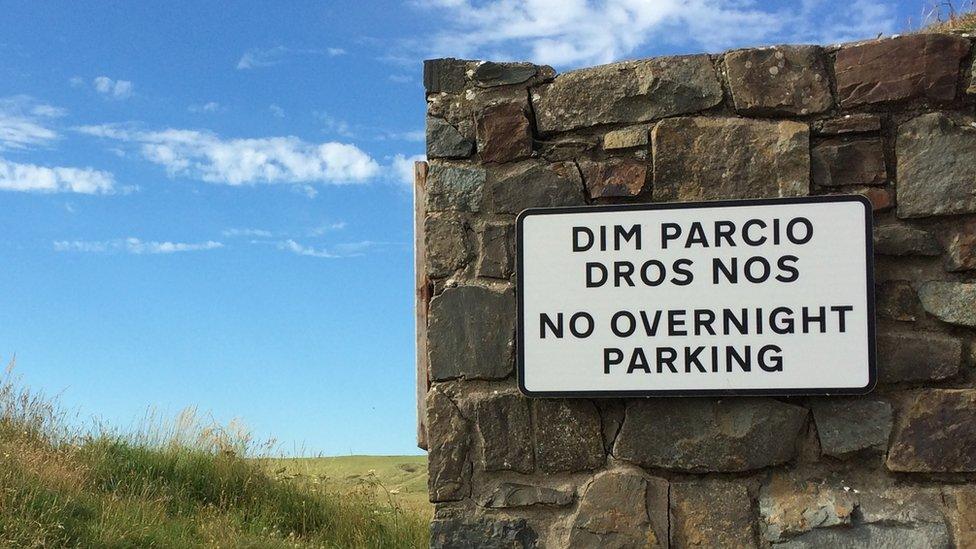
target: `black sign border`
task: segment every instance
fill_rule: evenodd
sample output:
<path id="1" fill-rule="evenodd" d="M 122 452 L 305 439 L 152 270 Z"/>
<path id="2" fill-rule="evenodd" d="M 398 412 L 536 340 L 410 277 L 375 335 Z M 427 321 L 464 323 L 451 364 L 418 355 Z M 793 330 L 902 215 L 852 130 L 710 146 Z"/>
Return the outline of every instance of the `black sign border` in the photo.
<path id="1" fill-rule="evenodd" d="M 517 217 L 516 225 L 517 235 L 516 255 L 517 335 L 517 381 L 520 392 L 527 397 L 552 398 L 672 397 L 757 396 L 807 396 L 862 395 L 870 393 L 877 385 L 876 340 L 876 318 L 874 276 L 873 227 L 873 208 L 869 200 L 861 195 L 830 195 L 787 198 L 725 200 L 690 202 L 599 205 L 525 209 Z M 523 287 L 523 221 L 528 216 L 576 213 L 630 211 L 645 211 L 725 207 L 831 203 L 858 202 L 865 208 L 866 282 L 869 359 L 869 375 L 868 384 L 859 388 L 818 388 L 706 389 L 558 391 L 529 391 L 524 384 L 524 327 L 522 321 L 524 314 Z"/>

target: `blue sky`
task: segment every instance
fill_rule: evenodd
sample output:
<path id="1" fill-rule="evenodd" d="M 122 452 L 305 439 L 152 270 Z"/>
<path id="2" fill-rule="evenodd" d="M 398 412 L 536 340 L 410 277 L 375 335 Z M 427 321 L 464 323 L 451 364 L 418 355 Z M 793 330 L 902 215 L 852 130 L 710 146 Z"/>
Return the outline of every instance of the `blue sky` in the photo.
<path id="1" fill-rule="evenodd" d="M 82 420 L 93 417 L 122 428 L 137 424 L 150 407 L 169 417 L 192 405 L 224 423 L 238 417 L 259 438 L 276 437 L 288 453 L 414 453 L 412 210 L 409 176 L 411 161 L 423 153 L 422 59 L 437 56 L 532 60 L 567 69 L 626 58 L 787 42 L 835 42 L 900 32 L 918 25 L 927 2 L 866 0 L 789 2 L 608 0 L 600 1 L 431 0 L 411 2 L 86 2 L 6 2 L 0 34 L 0 359 L 17 354 L 18 372 L 33 387 L 55 395 Z"/>

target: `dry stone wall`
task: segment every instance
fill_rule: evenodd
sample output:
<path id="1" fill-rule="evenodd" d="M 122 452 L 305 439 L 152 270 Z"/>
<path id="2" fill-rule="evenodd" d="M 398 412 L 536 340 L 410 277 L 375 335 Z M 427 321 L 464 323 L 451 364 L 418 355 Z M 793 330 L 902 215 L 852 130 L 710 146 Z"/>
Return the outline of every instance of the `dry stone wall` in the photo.
<path id="1" fill-rule="evenodd" d="M 439 59 L 425 62 L 428 165 L 418 168 L 421 352 L 431 500 L 437 505 L 430 538 L 432 547 L 976 547 L 976 84 L 971 37 L 943 34 L 920 34 L 832 47 L 786 46 L 622 62 L 560 74 L 542 65 Z M 863 397 L 607 399 L 528 399 L 519 393 L 514 376 L 516 298 L 514 289 L 515 215 L 529 207 L 862 193 L 874 204 L 879 386 Z"/>

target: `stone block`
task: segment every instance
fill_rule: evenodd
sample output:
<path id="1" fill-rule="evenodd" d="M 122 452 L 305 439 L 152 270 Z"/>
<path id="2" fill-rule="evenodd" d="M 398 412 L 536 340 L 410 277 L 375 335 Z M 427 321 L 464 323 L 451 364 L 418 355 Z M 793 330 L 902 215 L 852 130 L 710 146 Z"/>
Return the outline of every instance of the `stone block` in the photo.
<path id="1" fill-rule="evenodd" d="M 962 360 L 962 346 L 959 340 L 950 336 L 937 333 L 915 331 L 903 333 L 879 333 L 876 338 L 877 346 L 878 376 L 880 383 L 891 383 L 913 381 L 939 380 L 948 378 L 957 374 Z"/>
<path id="2" fill-rule="evenodd" d="M 579 171 L 573 162 L 561 162 L 549 164 L 538 160 L 528 160 L 516 163 L 496 166 L 488 170 L 487 181 L 486 209 L 491 212 L 514 215 L 529 207 L 546 207 L 585 205 L 583 186 Z"/>
<path id="3" fill-rule="evenodd" d="M 608 132 L 603 137 L 603 149 L 609 151 L 640 147 L 646 147 L 649 143 L 649 126 L 641 125 Z"/>
<path id="4" fill-rule="evenodd" d="M 883 185 L 887 180 L 887 175 L 883 149 L 880 138 L 871 138 L 845 141 L 835 140 L 825 141 L 814 146 L 811 152 L 812 176 L 813 182 L 820 187 Z"/>
<path id="5" fill-rule="evenodd" d="M 961 61 L 969 53 L 969 40 L 956 36 L 926 33 L 919 33 L 850 45 L 841 48 L 836 54 L 834 67 L 838 97 L 842 106 L 848 108 L 866 104 L 913 99 L 923 99 L 939 101 L 951 101 L 955 96 Z"/>
<path id="6" fill-rule="evenodd" d="M 602 466 L 606 460 L 603 444 L 599 411 L 591 402 L 583 400 L 560 400 L 538 399 L 533 401 L 535 433 L 535 453 L 536 463 L 539 469 L 546 472 L 575 471 L 592 470 Z"/>
<path id="7" fill-rule="evenodd" d="M 946 244 L 945 269 L 950 272 L 976 270 L 976 218 L 953 228 L 948 231 Z"/>
<path id="8" fill-rule="evenodd" d="M 887 469 L 902 472 L 976 472 L 976 416 L 976 389 L 932 389 L 917 392 L 907 400 L 897 422 L 887 458 Z"/>
<path id="9" fill-rule="evenodd" d="M 850 525 L 858 503 L 855 494 L 849 490 L 845 490 L 841 484 L 832 480 L 793 473 L 774 472 L 760 490 L 758 507 L 762 522 L 762 534 L 765 540 L 774 544 L 814 529 Z"/>
<path id="10" fill-rule="evenodd" d="M 726 54 L 725 61 L 729 85 L 735 107 L 738 112 L 748 115 L 807 115 L 823 112 L 834 106 L 821 48 L 816 46 L 777 46 L 773 47 L 732 51 Z"/>
<path id="11" fill-rule="evenodd" d="M 955 122 L 942 113 L 928 113 L 917 117 L 899 126 L 896 147 L 898 162 L 897 192 L 898 200 L 898 216 L 905 218 L 968 213 L 976 213 L 976 162 L 969 161 L 976 156 L 976 127 Z"/>
<path id="12" fill-rule="evenodd" d="M 427 181 L 427 190 L 426 208 L 427 212 L 448 211 L 455 211 L 476 212 L 480 211 L 484 192 L 486 173 L 482 168 L 448 165 L 437 162 L 431 162 Z"/>
<path id="13" fill-rule="evenodd" d="M 498 291 L 474 286 L 449 287 L 431 300 L 429 312 L 428 335 L 428 348 L 431 380 L 438 381 L 461 377 L 471 379 L 498 379 L 506 377 L 511 373 L 513 365 L 513 346 L 516 306 L 513 290 Z"/>
<path id="14" fill-rule="evenodd" d="M 859 194 L 866 197 L 871 204 L 873 212 L 879 212 L 889 210 L 895 206 L 895 198 L 892 190 L 888 187 L 861 187 L 863 188 L 852 189 L 854 193 Z"/>
<path id="15" fill-rule="evenodd" d="M 579 161 L 578 165 L 585 185 L 591 199 L 604 198 L 630 197 L 638 196 L 644 188 L 647 178 L 647 168 L 644 162 L 620 158 L 601 161 Z"/>
<path id="16" fill-rule="evenodd" d="M 646 467 L 695 472 L 735 472 L 752 470 L 786 462 L 795 455 L 797 439 L 806 422 L 807 412 L 804 408 L 769 399 L 736 399 L 723 400 L 703 399 L 664 399 L 632 401 L 628 402 L 624 421 L 614 446 L 613 456 Z"/>
<path id="17" fill-rule="evenodd" d="M 428 391 L 426 404 L 428 439 L 428 491 L 431 502 L 454 501 L 464 499 L 470 495 L 471 460 L 470 455 L 471 444 L 470 425 L 463 417 L 454 402 L 440 390 L 435 388 Z"/>
<path id="18" fill-rule="evenodd" d="M 476 268 L 478 276 L 493 278 L 507 279 L 512 275 L 515 256 L 515 228 L 513 223 L 504 221 L 490 221 L 483 224 L 480 229 L 478 241 L 478 258 Z"/>
<path id="19" fill-rule="evenodd" d="M 668 482 L 663 479 L 648 476 L 639 472 L 627 470 L 611 470 L 598 473 L 585 489 L 578 510 L 573 517 L 567 547 L 583 549 L 622 548 L 647 548 L 668 547 Z"/>
<path id="20" fill-rule="evenodd" d="M 530 473 L 534 470 L 532 435 L 532 426 L 528 399 L 516 393 L 493 393 L 477 399 L 474 403 L 475 420 L 480 438 L 482 450 L 480 467 L 487 471 L 500 471 L 507 470 Z"/>
<path id="21" fill-rule="evenodd" d="M 465 221 L 458 216 L 448 213 L 440 214 L 436 213 L 426 217 L 424 226 L 425 258 L 427 275 L 432 278 L 443 278 L 451 275 L 468 263 L 472 255 L 472 248 L 468 234 L 469 230 Z"/>
<path id="22" fill-rule="evenodd" d="M 503 482 L 493 487 L 482 499 L 480 503 L 483 507 L 500 509 L 517 508 L 535 506 L 551 506 L 555 507 L 568 505 L 573 503 L 575 493 L 571 490 L 557 489 L 545 486 L 521 483 Z"/>
<path id="23" fill-rule="evenodd" d="M 555 71 L 550 66 L 539 66 L 524 62 L 513 62 L 501 63 L 488 61 L 478 62 L 472 72 L 471 77 L 476 86 L 484 88 L 522 84 L 530 84 L 538 81 L 551 80 L 555 75 Z"/>
<path id="24" fill-rule="evenodd" d="M 430 549 L 464 549 L 468 548 L 489 549 L 533 549 L 539 547 L 537 532 L 523 519 L 476 519 L 472 517 L 451 517 L 432 520 L 430 527 Z"/>
<path id="25" fill-rule="evenodd" d="M 457 94 L 464 90 L 466 83 L 466 72 L 469 61 L 452 58 L 426 59 L 423 66 L 423 76 L 424 86 L 427 93 L 444 93 Z"/>
<path id="26" fill-rule="evenodd" d="M 776 122 L 731 118 L 675 118 L 659 122 L 652 131 L 652 154 L 654 161 L 654 200 L 659 201 L 680 201 L 801 196 L 808 194 L 810 171 L 809 134 L 807 125 L 794 122 Z"/>
<path id="27" fill-rule="evenodd" d="M 497 163 L 508 162 L 531 156 L 533 144 L 532 134 L 528 117 L 522 105 L 517 103 L 501 103 L 488 106 L 480 112 L 476 122 L 478 148 L 482 162 Z"/>
<path id="28" fill-rule="evenodd" d="M 678 549 L 690 547 L 726 547 L 747 548 L 758 547 L 753 531 L 754 520 L 752 502 L 745 486 L 734 482 L 717 480 L 702 480 L 671 483 L 670 533 L 671 547 Z"/>
<path id="29" fill-rule="evenodd" d="M 863 524 L 848 528 L 816 529 L 804 535 L 773 546 L 777 549 L 870 548 L 943 548 L 947 549 L 951 547 L 946 526 L 942 524 L 926 524 L 911 526 L 876 524 Z"/>
<path id="30" fill-rule="evenodd" d="M 814 131 L 819 134 L 824 135 L 838 135 L 879 132 L 881 129 L 881 120 L 879 116 L 874 114 L 848 114 L 838 118 L 834 118 L 814 123 Z"/>
<path id="31" fill-rule="evenodd" d="M 568 72 L 557 76 L 553 82 L 533 89 L 532 98 L 538 130 L 542 133 L 565 131 L 605 124 L 636 123 L 682 114 L 693 113 L 713 107 L 722 102 L 723 94 L 710 59 L 706 54 L 621 62 Z"/>
<path id="32" fill-rule="evenodd" d="M 886 450 L 892 427 L 892 407 L 885 401 L 860 398 L 856 399 L 825 398 L 813 401 L 811 407 L 823 454 L 832 457 L 843 458 L 853 453 L 866 450 L 881 451 Z"/>
<path id="33" fill-rule="evenodd" d="M 920 310 L 920 302 L 914 289 L 909 282 L 901 280 L 888 281 L 876 286 L 875 292 L 877 313 L 879 317 L 898 321 L 911 322 L 916 320 Z"/>
<path id="34" fill-rule="evenodd" d="M 976 283 L 930 281 L 923 284 L 919 290 L 919 297 L 925 311 L 948 323 L 969 327 L 976 327 Z"/>
<path id="35" fill-rule="evenodd" d="M 463 136 L 458 129 L 443 119 L 428 116 L 426 120 L 426 154 L 428 159 L 439 158 L 462 158 L 470 156 L 474 150 L 474 144 Z"/>
<path id="36" fill-rule="evenodd" d="M 901 224 L 890 224 L 876 227 L 873 234 L 874 250 L 876 254 L 898 256 L 916 255 L 927 256 L 937 256 L 941 254 L 942 249 L 935 237 L 930 233 L 924 230 Z"/>
<path id="37" fill-rule="evenodd" d="M 947 489 L 946 494 L 947 504 L 949 508 L 950 522 L 952 526 L 952 536 L 958 549 L 976 549 L 976 485 L 970 484 Z"/>

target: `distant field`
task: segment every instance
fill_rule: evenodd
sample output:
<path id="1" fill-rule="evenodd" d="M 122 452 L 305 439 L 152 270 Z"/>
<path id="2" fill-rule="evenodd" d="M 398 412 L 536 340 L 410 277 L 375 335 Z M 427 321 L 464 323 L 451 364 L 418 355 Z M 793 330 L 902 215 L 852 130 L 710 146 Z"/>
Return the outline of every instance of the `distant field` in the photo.
<path id="1" fill-rule="evenodd" d="M 423 456 L 343 456 L 339 457 L 276 459 L 266 461 L 272 472 L 314 482 L 326 482 L 334 488 L 351 491 L 368 490 L 380 501 L 390 498 L 406 510 L 421 513 L 429 517 L 432 513 L 432 507 L 428 500 L 427 487 L 427 458 Z"/>

